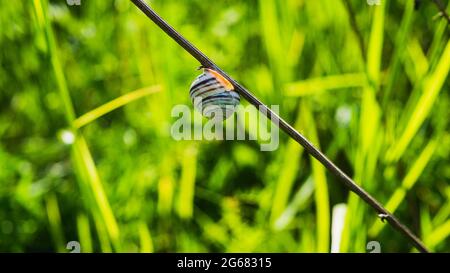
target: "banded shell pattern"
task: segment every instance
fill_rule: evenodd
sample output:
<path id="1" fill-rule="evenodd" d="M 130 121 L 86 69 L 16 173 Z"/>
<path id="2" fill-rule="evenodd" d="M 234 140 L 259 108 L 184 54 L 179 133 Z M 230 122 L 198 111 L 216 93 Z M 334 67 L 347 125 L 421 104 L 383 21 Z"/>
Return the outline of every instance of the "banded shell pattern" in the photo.
<path id="1" fill-rule="evenodd" d="M 235 91 L 233 86 L 230 82 L 217 72 L 215 70 L 204 68 L 202 74 L 197 77 L 191 85 L 190 90 L 190 97 L 196 109 L 202 113 L 202 115 L 208 118 L 217 118 L 223 120 L 227 119 L 234 113 L 235 107 L 240 103 L 240 95 Z"/>

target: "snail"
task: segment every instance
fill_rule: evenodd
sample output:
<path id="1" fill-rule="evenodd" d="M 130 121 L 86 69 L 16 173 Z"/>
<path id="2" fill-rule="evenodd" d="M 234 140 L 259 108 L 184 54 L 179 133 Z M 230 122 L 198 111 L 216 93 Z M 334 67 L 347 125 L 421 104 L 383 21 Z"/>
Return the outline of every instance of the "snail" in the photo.
<path id="1" fill-rule="evenodd" d="M 197 77 L 191 85 L 189 94 L 195 108 L 204 116 L 211 119 L 215 119 L 224 120 L 230 117 L 234 112 L 236 107 L 240 101 L 240 95 L 234 90 L 234 86 L 228 80 L 215 70 L 208 68 L 203 68 L 203 73 Z"/>

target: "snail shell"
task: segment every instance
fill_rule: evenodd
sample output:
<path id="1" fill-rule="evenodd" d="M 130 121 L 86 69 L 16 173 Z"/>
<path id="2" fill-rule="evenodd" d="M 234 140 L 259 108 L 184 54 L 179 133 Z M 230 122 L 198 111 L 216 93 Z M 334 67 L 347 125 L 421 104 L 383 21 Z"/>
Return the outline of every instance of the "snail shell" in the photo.
<path id="1" fill-rule="evenodd" d="M 231 116 L 234 112 L 235 108 L 240 102 L 240 96 L 234 89 L 233 85 L 229 81 L 216 71 L 208 68 L 204 68 L 203 73 L 196 78 L 190 87 L 190 97 L 196 109 L 201 112 L 204 117 L 224 120 Z"/>

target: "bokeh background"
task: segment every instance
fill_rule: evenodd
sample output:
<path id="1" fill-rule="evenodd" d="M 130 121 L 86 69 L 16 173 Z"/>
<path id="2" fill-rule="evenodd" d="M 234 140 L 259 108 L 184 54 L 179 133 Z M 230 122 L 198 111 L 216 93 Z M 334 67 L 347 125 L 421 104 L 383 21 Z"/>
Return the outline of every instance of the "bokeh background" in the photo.
<path id="1" fill-rule="evenodd" d="M 175 141 L 170 134 L 172 106 L 179 104 L 191 105 L 188 94 L 189 85 L 198 74 L 198 63 L 167 36 L 127 0 L 81 0 L 80 5 L 69 6 L 65 0 L 1 1 L 0 13 L 0 252 L 67 252 L 67 241 L 79 241 L 83 252 L 327 252 L 333 248 L 343 252 L 366 252 L 367 241 L 379 241 L 382 252 L 413 252 L 412 245 L 391 228 L 380 222 L 373 210 L 346 189 L 298 145 L 281 132 L 279 149 L 271 152 L 260 152 L 259 141 Z M 210 2 L 202 0 L 155 0 L 149 2 L 157 12 L 226 71 L 266 103 L 280 105 L 280 114 L 310 139 L 344 170 L 392 211 L 435 251 L 450 252 L 449 80 L 450 54 L 449 28 L 432 1 L 381 1 L 381 6 L 372 6 L 365 1 L 247 0 L 223 0 Z"/>

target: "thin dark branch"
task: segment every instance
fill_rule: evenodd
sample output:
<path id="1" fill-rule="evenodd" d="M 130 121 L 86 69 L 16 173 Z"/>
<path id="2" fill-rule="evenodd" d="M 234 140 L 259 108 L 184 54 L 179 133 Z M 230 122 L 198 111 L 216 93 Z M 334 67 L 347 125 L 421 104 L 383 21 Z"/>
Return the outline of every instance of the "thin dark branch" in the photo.
<path id="1" fill-rule="evenodd" d="M 433 0 L 433 2 L 437 7 L 440 11 L 440 15 L 446 19 L 449 25 L 450 25 L 450 17 L 446 10 L 446 8 L 444 4 L 439 0 Z"/>
<path id="2" fill-rule="evenodd" d="M 355 193 L 376 211 L 381 219 L 385 220 L 411 241 L 414 246 L 421 252 L 428 252 L 428 250 L 418 237 L 417 237 L 393 215 L 383 207 L 380 203 L 357 184 L 341 170 L 308 140 L 288 123 L 266 106 L 256 97 L 222 70 L 204 54 L 191 43 L 188 41 L 166 22 L 142 0 L 131 0 L 134 4 L 165 32 L 204 66 L 215 70 L 219 72 L 233 84 L 237 92 L 248 101 L 257 108 L 293 139 L 303 146 L 305 150 L 322 164 L 342 182 L 344 186 Z"/>
<path id="3" fill-rule="evenodd" d="M 366 52 L 363 37 L 359 29 L 356 21 L 356 17 L 355 13 L 352 8 L 351 3 L 347 0 L 343 0 L 349 15 L 350 25 L 358 41 L 359 46 L 363 60 L 367 59 L 366 58 Z"/>

